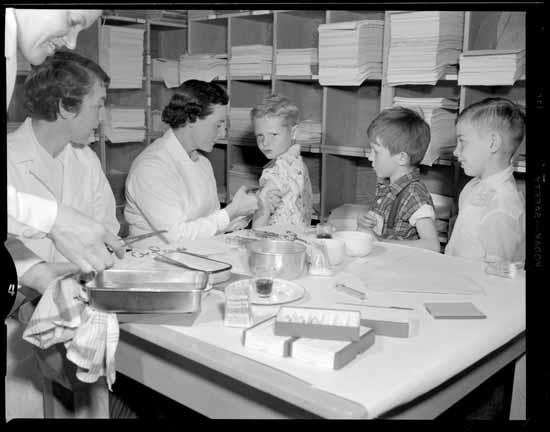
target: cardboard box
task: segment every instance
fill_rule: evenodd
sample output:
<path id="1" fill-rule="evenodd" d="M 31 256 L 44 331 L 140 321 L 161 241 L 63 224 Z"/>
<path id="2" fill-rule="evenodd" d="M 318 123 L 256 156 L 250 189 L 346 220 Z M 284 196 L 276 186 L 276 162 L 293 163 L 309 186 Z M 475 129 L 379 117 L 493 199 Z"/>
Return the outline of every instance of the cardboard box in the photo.
<path id="1" fill-rule="evenodd" d="M 369 327 L 360 326 L 360 338 L 356 341 L 344 341 L 326 340 L 306 338 L 300 338 L 291 342 L 290 353 L 291 358 L 311 364 L 321 368 L 334 369 L 340 369 L 349 363 L 358 355 L 362 353 L 375 343 L 375 331 Z"/>
<path id="2" fill-rule="evenodd" d="M 359 311 L 335 309 L 297 307 L 286 306 L 288 307 L 281 307 L 276 317 L 274 328 L 276 335 L 329 340 L 356 341 L 360 340 L 360 324 L 361 314 Z"/>
<path id="3" fill-rule="evenodd" d="M 291 343 L 296 339 L 292 337 L 275 335 L 274 328 L 275 317 L 271 317 L 258 323 L 243 331 L 242 345 L 246 348 L 262 352 L 267 354 L 285 357 L 289 356 Z"/>

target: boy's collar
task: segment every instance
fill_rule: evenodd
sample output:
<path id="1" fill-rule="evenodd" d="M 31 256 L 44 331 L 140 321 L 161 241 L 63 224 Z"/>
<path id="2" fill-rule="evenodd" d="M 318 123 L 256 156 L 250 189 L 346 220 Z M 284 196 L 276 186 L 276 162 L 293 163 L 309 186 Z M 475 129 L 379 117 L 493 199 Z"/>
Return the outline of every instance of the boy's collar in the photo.
<path id="1" fill-rule="evenodd" d="M 493 174 L 483 179 L 477 176 L 478 183 L 492 187 L 500 184 L 509 179 L 509 177 L 513 176 L 513 166 L 509 166 L 504 169 Z"/>
<path id="2" fill-rule="evenodd" d="M 419 168 L 416 167 L 406 174 L 399 177 L 396 181 L 392 183 L 387 178 L 384 182 L 385 186 L 389 188 L 394 194 L 398 194 L 402 190 L 409 184 L 414 181 L 417 181 L 420 177 Z"/>

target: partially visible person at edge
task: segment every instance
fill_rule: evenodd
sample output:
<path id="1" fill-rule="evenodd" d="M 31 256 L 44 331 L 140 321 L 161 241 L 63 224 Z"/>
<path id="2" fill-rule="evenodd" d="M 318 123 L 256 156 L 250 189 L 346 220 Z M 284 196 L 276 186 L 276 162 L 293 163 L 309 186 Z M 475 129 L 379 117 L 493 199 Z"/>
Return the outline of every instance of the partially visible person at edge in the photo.
<path id="1" fill-rule="evenodd" d="M 104 225 L 75 209 L 52 200 L 19 191 L 13 185 L 8 183 L 7 203 L 8 211 L 8 238 L 6 245 L 19 242 L 18 238 L 40 238 L 47 237 L 53 241 L 56 247 L 70 262 L 59 265 L 40 263 L 37 258 L 32 266 L 31 253 L 20 246 L 10 247 L 16 253 L 21 253 L 24 260 L 16 259 L 17 262 L 26 262 L 27 266 L 16 270 L 22 284 L 28 284 L 38 280 L 43 284 L 63 274 L 80 271 L 100 271 L 113 265 L 113 258 L 104 245 L 109 245 L 121 259 L 124 253 L 122 241 Z M 74 50 L 79 32 L 91 26 L 101 14 L 102 10 L 32 9 L 19 9 L 7 8 L 5 14 L 5 43 L 7 107 L 9 106 L 15 83 L 17 72 L 17 50 L 33 65 L 38 65 L 58 49 L 64 47 Z"/>

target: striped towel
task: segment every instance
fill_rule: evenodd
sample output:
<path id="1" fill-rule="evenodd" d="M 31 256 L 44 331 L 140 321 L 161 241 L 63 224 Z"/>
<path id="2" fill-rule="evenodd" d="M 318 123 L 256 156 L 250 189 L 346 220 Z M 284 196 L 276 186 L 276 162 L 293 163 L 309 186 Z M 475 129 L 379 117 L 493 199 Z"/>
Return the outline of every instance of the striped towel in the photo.
<path id="1" fill-rule="evenodd" d="M 119 336 L 118 322 L 115 314 L 98 311 L 88 305 L 88 297 L 82 286 L 74 278 L 65 278 L 54 282 L 47 288 L 34 311 L 28 324 L 23 334 L 25 340 L 42 349 L 46 349 L 55 344 L 64 343 L 67 353 L 67 358 L 77 366 L 76 376 L 80 381 L 90 383 L 96 382 L 99 377 L 105 376 L 110 391 L 115 379 L 115 354 Z"/>

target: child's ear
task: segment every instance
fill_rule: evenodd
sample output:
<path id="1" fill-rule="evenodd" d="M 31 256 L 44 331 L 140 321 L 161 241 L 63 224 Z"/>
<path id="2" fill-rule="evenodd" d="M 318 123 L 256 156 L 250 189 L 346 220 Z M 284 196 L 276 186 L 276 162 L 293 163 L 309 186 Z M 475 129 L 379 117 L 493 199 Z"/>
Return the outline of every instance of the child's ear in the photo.
<path id="1" fill-rule="evenodd" d="M 399 153 L 398 162 L 400 166 L 401 164 L 401 166 L 410 164 L 410 159 L 409 155 L 405 152 L 401 152 Z"/>
<path id="2" fill-rule="evenodd" d="M 298 126 L 297 124 L 295 125 L 291 128 L 291 139 L 294 140 L 296 139 L 297 128 Z"/>
<path id="3" fill-rule="evenodd" d="M 489 148 L 491 152 L 491 153 L 495 153 L 499 151 L 502 148 L 503 144 L 503 139 L 501 134 L 497 132 L 492 132 L 491 131 L 489 139 L 490 138 Z"/>

